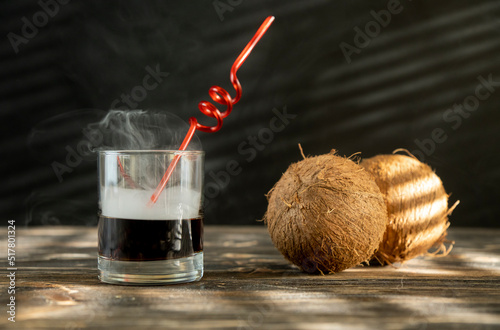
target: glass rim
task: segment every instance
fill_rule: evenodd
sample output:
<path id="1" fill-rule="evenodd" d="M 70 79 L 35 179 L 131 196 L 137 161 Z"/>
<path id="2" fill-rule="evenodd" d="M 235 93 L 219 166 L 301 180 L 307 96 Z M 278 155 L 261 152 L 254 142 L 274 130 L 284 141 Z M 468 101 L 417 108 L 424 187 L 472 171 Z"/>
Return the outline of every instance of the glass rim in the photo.
<path id="1" fill-rule="evenodd" d="M 203 155 L 206 153 L 202 150 L 178 150 L 162 149 L 140 150 L 126 150 L 106 149 L 102 149 L 97 151 L 99 152 L 97 153 L 106 155 L 109 154 L 113 155 L 140 154 L 161 154 L 182 155 Z"/>

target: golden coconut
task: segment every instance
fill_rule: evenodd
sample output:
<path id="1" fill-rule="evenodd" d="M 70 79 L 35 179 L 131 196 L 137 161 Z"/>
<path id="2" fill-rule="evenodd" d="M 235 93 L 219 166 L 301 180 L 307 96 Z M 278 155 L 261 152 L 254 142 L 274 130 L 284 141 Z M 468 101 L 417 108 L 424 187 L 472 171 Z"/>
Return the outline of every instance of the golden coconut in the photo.
<path id="1" fill-rule="evenodd" d="M 458 203 L 448 210 L 448 196 L 439 177 L 434 173 L 430 167 L 411 156 L 393 154 L 391 155 L 380 155 L 363 160 L 360 165 L 372 174 L 384 197 L 389 218 L 389 222 L 380 246 L 374 257 L 380 264 L 389 264 L 405 261 L 428 252 L 431 248 L 435 248 L 434 254 L 447 255 L 451 249 L 452 243 L 447 249 L 445 245 L 448 225 L 448 216 Z"/>

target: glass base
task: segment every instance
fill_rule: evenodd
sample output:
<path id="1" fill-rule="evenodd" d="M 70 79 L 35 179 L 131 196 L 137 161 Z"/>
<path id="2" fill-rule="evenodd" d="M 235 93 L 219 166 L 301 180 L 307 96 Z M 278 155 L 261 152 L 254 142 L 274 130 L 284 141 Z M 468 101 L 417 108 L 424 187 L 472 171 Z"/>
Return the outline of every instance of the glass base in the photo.
<path id="1" fill-rule="evenodd" d="M 119 261 L 107 259 L 100 256 L 98 258 L 99 278 L 101 282 L 112 284 L 131 285 L 158 285 L 184 283 L 198 281 L 203 277 L 203 251 L 188 257 L 176 259 L 153 261 Z"/>

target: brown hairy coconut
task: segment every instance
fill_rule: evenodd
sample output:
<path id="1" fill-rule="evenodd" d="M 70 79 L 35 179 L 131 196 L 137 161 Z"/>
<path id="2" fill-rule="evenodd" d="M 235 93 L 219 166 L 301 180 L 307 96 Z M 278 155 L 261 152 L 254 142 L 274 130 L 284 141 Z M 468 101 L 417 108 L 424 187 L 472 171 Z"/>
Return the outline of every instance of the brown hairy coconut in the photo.
<path id="1" fill-rule="evenodd" d="M 268 194 L 268 208 L 264 218 L 274 245 L 287 259 L 308 273 L 335 273 L 367 261 L 379 246 L 388 222 L 385 203 L 382 194 L 369 173 L 350 159 L 338 156 L 333 149 L 330 154 L 307 158 L 290 166 Z"/>
<path id="2" fill-rule="evenodd" d="M 446 231 L 449 225 L 448 216 L 458 203 L 448 210 L 448 196 L 439 177 L 435 174 L 429 166 L 419 161 L 413 155 L 409 156 L 396 154 L 388 155 L 380 155 L 363 160 L 360 165 L 373 175 L 375 181 L 383 194 L 387 207 L 389 222 L 380 246 L 374 257 L 380 264 L 390 264 L 398 262 L 402 262 L 426 253 L 430 248 L 437 248 L 433 255 L 447 255 L 451 249 L 453 242 L 449 242 L 451 247 L 446 248 Z"/>

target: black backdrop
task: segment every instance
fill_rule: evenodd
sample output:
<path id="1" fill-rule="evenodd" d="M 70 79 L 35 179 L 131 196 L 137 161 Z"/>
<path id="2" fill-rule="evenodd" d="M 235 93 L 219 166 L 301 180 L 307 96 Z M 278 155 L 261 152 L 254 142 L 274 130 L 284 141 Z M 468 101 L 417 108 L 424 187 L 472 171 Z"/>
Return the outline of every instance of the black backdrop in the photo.
<path id="1" fill-rule="evenodd" d="M 267 15 L 277 16 L 275 22 L 243 66 L 238 75 L 243 86 L 243 97 L 217 134 L 198 133 L 206 153 L 206 181 L 213 188 L 207 192 L 206 224 L 257 224 L 267 208 L 265 195 L 291 162 L 301 160 L 298 142 L 309 155 L 325 153 L 335 148 L 344 156 L 360 151 L 364 158 L 406 147 L 429 164 L 442 179 L 452 201 L 460 199 L 461 203 L 452 216 L 452 224 L 464 226 L 499 226 L 499 131 L 500 77 L 500 5 L 498 1 L 458 0 L 437 2 L 428 0 L 374 1 L 264 0 L 176 1 L 37 1 L 13 0 L 0 2 L 1 50 L 0 78 L 1 154 L 1 219 L 13 218 L 28 225 L 71 224 L 95 225 L 97 200 L 95 156 L 68 156 L 89 138 L 82 135 L 82 128 L 111 107 L 157 109 L 174 113 L 185 120 L 194 115 L 203 123 L 211 124 L 212 120 L 197 111 L 197 102 L 208 98 L 207 89 L 214 84 L 226 88 L 234 95 L 229 80 L 229 70 L 234 60 Z M 226 175 L 226 165 L 238 163 L 239 173 Z M 57 163 L 67 170 L 58 177 L 52 166 Z M 145 77 L 155 71 L 157 84 Z"/>

